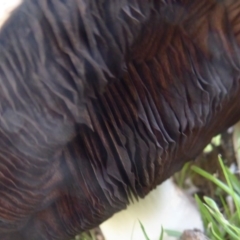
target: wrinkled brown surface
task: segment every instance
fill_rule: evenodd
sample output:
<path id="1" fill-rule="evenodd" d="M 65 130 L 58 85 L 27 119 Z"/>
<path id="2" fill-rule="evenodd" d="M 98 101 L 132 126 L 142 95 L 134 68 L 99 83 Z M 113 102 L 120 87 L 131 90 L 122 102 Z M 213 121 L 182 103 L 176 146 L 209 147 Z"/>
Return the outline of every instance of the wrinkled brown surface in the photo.
<path id="1" fill-rule="evenodd" d="M 240 34 L 240 1 L 192 0 L 65 0 L 25 0 L 1 30 L 0 35 L 0 240 L 7 240 L 66 240 L 83 230 L 96 226 L 115 212 L 127 206 L 130 191 L 136 196 L 143 197 L 153 188 L 180 168 L 182 164 L 194 158 L 215 134 L 236 122 L 240 117 L 239 95 L 240 91 L 240 56 L 239 52 Z"/>

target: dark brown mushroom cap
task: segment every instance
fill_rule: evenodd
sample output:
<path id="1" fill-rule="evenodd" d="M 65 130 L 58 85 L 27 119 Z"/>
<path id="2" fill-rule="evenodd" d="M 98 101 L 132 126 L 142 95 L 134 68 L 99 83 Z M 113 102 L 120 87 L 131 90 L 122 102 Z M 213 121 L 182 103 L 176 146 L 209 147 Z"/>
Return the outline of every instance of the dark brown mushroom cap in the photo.
<path id="1" fill-rule="evenodd" d="M 240 106 L 238 100 L 240 92 L 240 56 L 239 52 L 240 34 L 240 1 L 228 0 L 223 1 L 209 0 L 165 0 L 25 0 L 3 27 L 0 33 L 0 239 L 5 240 L 66 240 L 78 233 L 96 226 L 116 212 L 126 207 L 132 196 L 143 197 L 151 190 L 176 171 L 186 162 L 194 158 L 215 134 L 235 123 L 240 117 Z"/>

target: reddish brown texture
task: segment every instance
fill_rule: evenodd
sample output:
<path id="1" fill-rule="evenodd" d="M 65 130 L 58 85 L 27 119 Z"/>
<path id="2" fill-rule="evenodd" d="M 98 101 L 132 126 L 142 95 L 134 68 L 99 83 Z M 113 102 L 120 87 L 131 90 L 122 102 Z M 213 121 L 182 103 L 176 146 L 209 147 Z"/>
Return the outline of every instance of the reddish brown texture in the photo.
<path id="1" fill-rule="evenodd" d="M 78 233 L 96 226 L 116 212 L 126 207 L 131 193 L 136 197 L 142 197 L 180 168 L 185 162 L 194 159 L 213 136 L 233 124 L 240 119 L 240 106 L 238 100 L 240 92 L 240 61 L 239 57 L 240 5 L 239 1 L 191 0 L 174 1 L 112 0 L 70 0 L 66 1 L 52 0 L 26 0 L 16 11 L 0 32 L 0 219 L 0 238 L 6 240 L 18 239 L 23 240 L 66 240 Z"/>

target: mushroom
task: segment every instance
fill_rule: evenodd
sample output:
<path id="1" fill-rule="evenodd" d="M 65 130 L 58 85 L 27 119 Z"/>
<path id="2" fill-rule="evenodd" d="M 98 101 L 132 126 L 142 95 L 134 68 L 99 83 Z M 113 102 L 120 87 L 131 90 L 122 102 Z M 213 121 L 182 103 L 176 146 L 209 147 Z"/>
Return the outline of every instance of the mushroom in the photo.
<path id="1" fill-rule="evenodd" d="M 150 240 L 159 240 L 162 230 L 173 230 L 181 233 L 188 229 L 198 229 L 204 231 L 201 217 L 193 198 L 190 198 L 185 192 L 175 185 L 172 179 L 168 179 L 151 192 L 143 199 L 141 199 L 130 204 L 126 209 L 115 214 L 100 226 L 105 239 L 106 240 L 146 240 L 146 238 L 141 227 L 141 223 L 147 235 Z M 177 240 L 180 238 L 164 234 L 163 239 L 166 240 Z"/>
<path id="2" fill-rule="evenodd" d="M 72 0 L 23 0 L 1 27 L 0 34 L 0 239 L 9 240 L 15 239 L 24 240 L 68 240 L 76 234 L 97 226 L 117 212 L 125 208 L 134 199 L 144 198 L 148 193 L 182 167 L 184 163 L 195 158 L 213 136 L 232 125 L 240 119 L 240 107 L 239 102 L 240 86 L 239 34 L 240 26 L 240 1 L 234 0 L 217 1 L 212 0 Z"/>

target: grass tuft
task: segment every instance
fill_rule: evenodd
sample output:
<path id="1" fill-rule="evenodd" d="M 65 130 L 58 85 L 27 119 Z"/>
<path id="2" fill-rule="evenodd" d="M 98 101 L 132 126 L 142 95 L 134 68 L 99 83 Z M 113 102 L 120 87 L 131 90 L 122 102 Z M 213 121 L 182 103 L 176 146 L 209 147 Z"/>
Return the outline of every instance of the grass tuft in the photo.
<path id="1" fill-rule="evenodd" d="M 222 208 L 211 198 L 205 196 L 202 201 L 196 194 L 195 198 L 200 210 L 204 225 L 206 233 L 209 238 L 213 240 L 221 240 L 225 239 L 232 240 L 239 240 L 240 238 L 240 181 L 223 163 L 222 159 L 219 156 L 219 160 L 226 182 L 226 183 L 219 180 L 216 176 L 212 175 L 196 166 L 192 166 L 192 170 L 198 174 L 212 182 L 220 189 L 227 194 L 227 197 L 220 196 L 221 202 Z M 229 196 L 232 200 L 233 208 L 231 206 L 228 202 Z"/>

